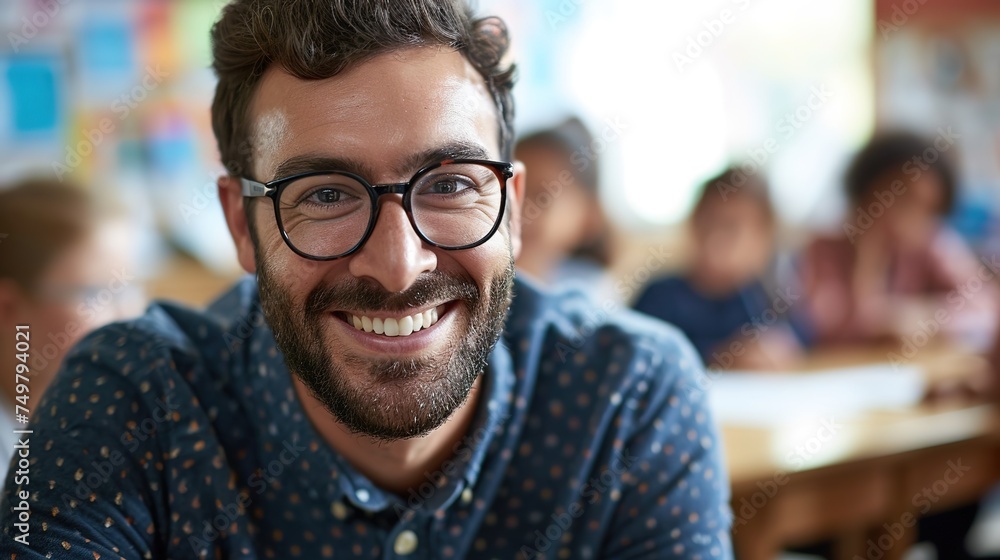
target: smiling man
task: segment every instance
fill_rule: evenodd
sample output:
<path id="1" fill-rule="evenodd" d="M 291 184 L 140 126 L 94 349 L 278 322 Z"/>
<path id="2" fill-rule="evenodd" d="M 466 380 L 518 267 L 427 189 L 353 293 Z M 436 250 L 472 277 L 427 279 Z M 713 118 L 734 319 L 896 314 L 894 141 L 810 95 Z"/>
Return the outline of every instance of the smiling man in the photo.
<path id="1" fill-rule="evenodd" d="M 3 548 L 23 558 L 517 558 L 730 558 L 728 489 L 716 432 L 705 406 L 699 360 L 674 329 L 627 312 L 599 323 L 583 296 L 547 294 L 515 277 L 525 170 L 511 159 L 512 70 L 503 63 L 507 31 L 498 19 L 474 19 L 463 0 L 239 0 L 226 7 L 213 32 L 214 66 L 220 79 L 212 109 L 214 127 L 228 175 L 219 181 L 220 200 L 242 265 L 251 274 L 203 313 L 163 303 L 152 306 L 142 319 L 102 329 L 76 347 L 32 420 L 30 480 L 8 479 L 3 507 Z"/>

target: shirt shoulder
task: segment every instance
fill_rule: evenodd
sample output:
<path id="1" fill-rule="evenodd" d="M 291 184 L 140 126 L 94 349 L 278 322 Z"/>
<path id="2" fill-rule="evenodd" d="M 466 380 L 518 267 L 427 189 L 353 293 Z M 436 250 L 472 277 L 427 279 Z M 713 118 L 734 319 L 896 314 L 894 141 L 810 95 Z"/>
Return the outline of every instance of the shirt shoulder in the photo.
<path id="1" fill-rule="evenodd" d="M 515 461 L 507 468 L 511 478 L 541 484 L 553 479 L 551 488 L 564 488 L 558 480 L 563 472 L 580 473 L 578 480 L 597 481 L 613 472 L 621 475 L 604 497 L 593 497 L 593 491 L 601 492 L 599 484 L 576 487 L 581 493 L 564 499 L 590 504 L 587 511 L 606 522 L 587 526 L 596 532 L 615 536 L 599 554 L 603 558 L 646 557 L 654 551 L 659 558 L 708 556 L 710 550 L 729 551 L 728 481 L 720 441 L 705 395 L 707 384 L 702 364 L 689 341 L 674 326 L 611 303 L 596 304 L 572 293 L 550 294 L 519 284 L 506 335 L 524 399 L 515 404 L 526 416 Z"/>
<path id="2" fill-rule="evenodd" d="M 238 300 L 229 300 L 230 325 L 220 320 L 224 313 L 223 307 L 213 306 L 214 312 L 200 311 L 170 302 L 155 302 L 140 316 L 131 320 L 113 323 L 98 329 L 83 338 L 67 355 L 60 371 L 38 405 L 44 418 L 48 412 L 62 424 L 75 422 L 87 425 L 90 431 L 104 428 L 121 431 L 121 426 L 150 417 L 156 410 L 167 410 L 171 419 L 198 417 L 197 425 L 209 424 L 226 429 L 233 428 L 242 402 L 239 393 L 245 371 L 244 344 L 252 332 L 250 327 L 241 339 L 240 323 L 249 323 L 245 305 L 239 305 Z M 245 283 L 241 282 L 223 297 L 222 301 L 245 289 Z M 78 395 L 88 395 L 89 402 L 83 402 Z M 128 407 L 103 403 L 127 403 Z M 66 413 L 77 408 L 75 415 Z"/>
<path id="3" fill-rule="evenodd" d="M 67 375 L 93 367 L 102 367 L 137 385 L 154 377 L 163 376 L 166 371 L 183 372 L 190 370 L 195 363 L 207 365 L 216 373 L 226 372 L 230 357 L 231 342 L 227 347 L 226 330 L 221 323 L 210 315 L 175 303 L 160 301 L 150 305 L 143 315 L 131 320 L 113 323 L 98 329 L 86 336 L 67 354 L 65 370 Z"/>
<path id="4" fill-rule="evenodd" d="M 32 455 L 32 476 L 43 478 L 49 492 L 31 493 L 32 510 L 52 512 L 48 531 L 40 535 L 44 543 L 79 543 L 85 534 L 89 548 L 105 556 L 127 541 L 130 557 L 144 557 L 160 543 L 169 541 L 177 524 L 171 522 L 170 511 L 175 489 L 198 486 L 205 494 L 227 503 L 236 499 L 226 449 L 246 449 L 254 434 L 245 419 L 249 417 L 240 397 L 241 386 L 230 377 L 241 371 L 225 336 L 232 333 L 209 314 L 168 303 L 154 303 L 137 319 L 110 324 L 88 335 L 69 352 L 58 375 L 33 411 L 31 439 L 41 452 Z M 14 479 L 9 472 L 3 500 L 10 500 L 29 484 L 28 478 Z M 0 547 L 10 545 L 7 532 L 0 536 Z"/>
<path id="5" fill-rule="evenodd" d="M 263 316 L 259 307 L 256 282 L 249 276 L 242 279 L 221 295 L 203 311 L 168 301 L 158 301 L 151 304 L 143 314 L 136 318 L 111 324 L 96 330 L 81 341 L 67 357 L 67 361 L 78 358 L 77 354 L 89 355 L 89 361 L 96 362 L 114 348 L 117 362 L 125 354 L 137 354 L 142 361 L 154 350 L 169 354 L 174 360 L 202 362 L 220 375 L 229 370 L 230 355 L 240 350 L 254 328 L 263 325 Z M 134 368 L 123 368 L 126 375 L 134 372 Z M 182 364 L 175 361 L 171 367 L 178 370 Z"/>

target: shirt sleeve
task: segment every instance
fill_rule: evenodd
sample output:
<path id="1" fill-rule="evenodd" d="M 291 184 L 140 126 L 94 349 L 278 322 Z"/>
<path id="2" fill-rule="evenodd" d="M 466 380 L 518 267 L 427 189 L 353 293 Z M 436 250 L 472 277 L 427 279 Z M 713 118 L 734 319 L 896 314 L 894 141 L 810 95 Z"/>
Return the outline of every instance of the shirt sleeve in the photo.
<path id="1" fill-rule="evenodd" d="M 655 350 L 636 360 L 635 368 L 647 374 L 635 386 L 631 396 L 625 400 L 625 408 L 637 411 L 624 439 L 617 462 L 628 471 L 622 476 L 622 487 L 607 541 L 599 558 L 616 560 L 663 559 L 731 559 L 729 485 L 718 432 L 707 405 L 706 390 L 708 383 L 699 360 L 688 343 L 677 334 L 678 341 L 666 343 L 679 349 L 673 356 Z"/>
<path id="2" fill-rule="evenodd" d="M 54 383 L 46 392 L 28 426 L 29 468 L 19 476 L 16 468 L 8 474 L 0 514 L 3 530 L 0 536 L 0 548 L 20 560 L 49 558 L 89 560 L 104 558 L 136 560 L 161 557 L 153 544 L 160 541 L 156 529 L 166 527 L 166 502 L 155 481 L 160 478 L 166 451 L 160 447 L 156 433 L 170 423 L 170 404 L 150 405 L 124 372 L 153 379 L 162 363 L 155 360 L 157 349 L 151 346 L 128 346 L 128 336 L 111 328 L 91 336 L 70 353 Z M 14 526 L 23 520 L 24 507 L 30 508 L 26 533 Z M 146 367 L 139 362 L 141 355 L 146 357 Z M 101 342 L 116 339 L 120 345 Z"/>

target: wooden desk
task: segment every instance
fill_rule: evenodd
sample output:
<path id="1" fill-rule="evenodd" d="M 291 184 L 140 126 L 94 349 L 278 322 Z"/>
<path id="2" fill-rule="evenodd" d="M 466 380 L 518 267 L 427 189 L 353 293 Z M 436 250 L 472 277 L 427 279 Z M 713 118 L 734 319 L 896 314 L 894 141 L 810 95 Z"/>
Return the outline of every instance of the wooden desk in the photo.
<path id="1" fill-rule="evenodd" d="M 906 411 L 868 413 L 838 425 L 788 426 L 799 437 L 790 439 L 786 429 L 723 425 L 722 429 L 732 486 L 734 522 L 734 543 L 740 560 L 772 560 L 783 548 L 833 539 L 838 559 L 899 559 L 914 540 L 916 517 L 975 501 L 1000 480 L 1000 410 L 994 404 L 964 405 L 922 405 Z M 955 361 L 951 367 L 936 357 L 928 361 L 963 376 L 959 363 L 978 366 L 976 361 Z M 815 433 L 815 440 L 802 441 L 801 433 Z M 930 376 L 947 376 L 941 371 L 931 371 Z"/>

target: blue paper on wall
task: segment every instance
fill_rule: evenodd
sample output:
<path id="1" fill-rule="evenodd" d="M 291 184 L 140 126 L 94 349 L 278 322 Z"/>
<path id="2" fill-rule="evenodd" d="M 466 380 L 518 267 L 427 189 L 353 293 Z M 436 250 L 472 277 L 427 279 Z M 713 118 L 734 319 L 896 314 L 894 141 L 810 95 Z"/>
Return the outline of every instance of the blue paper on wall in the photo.
<path id="1" fill-rule="evenodd" d="M 57 57 L 41 56 L 21 56 L 8 58 L 3 65 L 5 69 L 3 77 L 9 98 L 9 106 L 12 112 L 8 119 L 10 130 L 8 136 L 15 138 L 27 136 L 34 137 L 43 137 L 56 136 L 61 126 L 61 115 L 59 95 L 63 80 L 61 62 Z"/>
<path id="2" fill-rule="evenodd" d="M 127 20 L 119 17 L 104 19 L 95 15 L 84 23 L 79 32 L 79 54 L 85 72 L 103 74 L 130 73 L 133 68 L 133 48 L 132 31 Z"/>
<path id="3" fill-rule="evenodd" d="M 98 105 L 107 105 L 114 98 L 131 89 L 135 84 L 135 74 L 136 70 L 134 37 L 129 20 L 121 16 L 98 11 L 91 15 L 79 29 L 76 53 L 80 75 L 80 88 L 78 92 L 83 102 Z"/>

